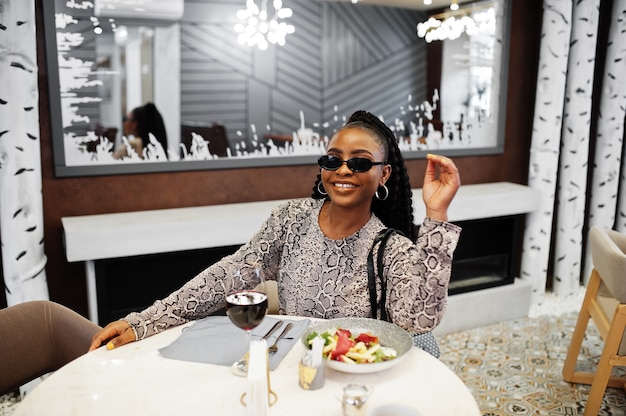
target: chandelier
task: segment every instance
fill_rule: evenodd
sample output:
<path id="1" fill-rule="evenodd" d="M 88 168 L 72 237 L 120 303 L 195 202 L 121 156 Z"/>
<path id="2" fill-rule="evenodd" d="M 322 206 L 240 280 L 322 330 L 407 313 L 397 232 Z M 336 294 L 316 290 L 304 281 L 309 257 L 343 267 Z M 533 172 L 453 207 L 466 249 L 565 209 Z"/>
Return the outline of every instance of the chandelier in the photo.
<path id="1" fill-rule="evenodd" d="M 455 12 L 443 13 L 430 17 L 427 21 L 417 24 L 417 33 L 420 38 L 424 38 L 426 42 L 449 39 L 453 40 L 458 38 L 464 33 L 470 36 L 480 33 L 492 33 L 495 31 L 496 19 L 495 6 L 489 1 L 490 5 L 479 7 L 472 7 L 464 9 L 460 9 Z"/>
<path id="2" fill-rule="evenodd" d="M 292 10 L 282 6 L 282 0 L 273 0 L 272 4 L 273 8 L 273 14 L 270 18 L 268 11 L 268 0 L 261 0 L 261 7 L 258 7 L 255 0 L 246 0 L 246 9 L 242 9 L 237 12 L 237 18 L 241 21 L 234 26 L 235 31 L 239 34 L 237 38 L 239 44 L 246 44 L 251 47 L 256 45 L 260 50 L 266 50 L 270 43 L 284 46 L 286 35 L 294 33 L 295 29 L 293 25 L 287 23 L 283 20 L 292 16 Z"/>

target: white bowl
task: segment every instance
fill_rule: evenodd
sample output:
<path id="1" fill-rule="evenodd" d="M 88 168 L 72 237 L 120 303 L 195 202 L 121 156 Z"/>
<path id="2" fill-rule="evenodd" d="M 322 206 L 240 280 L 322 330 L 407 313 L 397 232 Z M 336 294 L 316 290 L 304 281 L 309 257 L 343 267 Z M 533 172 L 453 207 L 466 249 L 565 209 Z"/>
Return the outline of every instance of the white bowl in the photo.
<path id="1" fill-rule="evenodd" d="M 355 336 L 364 332 L 368 332 L 378 337 L 381 346 L 394 348 L 397 353 L 397 357 L 391 360 L 377 363 L 351 364 L 333 360 L 325 360 L 326 366 L 334 370 L 346 373 L 357 374 L 371 373 L 381 371 L 392 367 L 399 363 L 406 354 L 413 346 L 413 340 L 411 336 L 407 331 L 392 323 L 384 321 L 367 318 L 339 318 L 314 323 L 310 326 L 301 338 L 303 343 L 308 348 L 306 344 L 308 336 L 314 332 L 320 334 L 332 328 L 339 328 L 348 329 Z"/>

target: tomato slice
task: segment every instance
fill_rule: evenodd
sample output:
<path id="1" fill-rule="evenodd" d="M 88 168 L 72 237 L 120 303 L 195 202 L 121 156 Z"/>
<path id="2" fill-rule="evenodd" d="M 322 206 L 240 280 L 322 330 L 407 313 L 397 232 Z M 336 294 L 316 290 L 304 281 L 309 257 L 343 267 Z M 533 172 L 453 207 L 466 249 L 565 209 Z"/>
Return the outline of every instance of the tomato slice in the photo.
<path id="1" fill-rule="evenodd" d="M 337 340 L 337 344 L 333 351 L 332 350 L 329 356 L 330 359 L 338 360 L 342 359 L 340 357 L 345 354 L 355 345 L 355 341 L 350 338 L 350 331 L 341 329 L 336 331 Z"/>
<path id="2" fill-rule="evenodd" d="M 362 333 L 354 340 L 357 342 L 362 342 L 368 346 L 368 347 L 373 343 L 378 343 L 378 337 L 367 333 Z"/>
<path id="3" fill-rule="evenodd" d="M 336 331 L 337 334 L 341 333 L 342 334 L 343 334 L 349 338 L 351 338 L 352 335 L 350 331 L 351 330 L 339 328 Z"/>

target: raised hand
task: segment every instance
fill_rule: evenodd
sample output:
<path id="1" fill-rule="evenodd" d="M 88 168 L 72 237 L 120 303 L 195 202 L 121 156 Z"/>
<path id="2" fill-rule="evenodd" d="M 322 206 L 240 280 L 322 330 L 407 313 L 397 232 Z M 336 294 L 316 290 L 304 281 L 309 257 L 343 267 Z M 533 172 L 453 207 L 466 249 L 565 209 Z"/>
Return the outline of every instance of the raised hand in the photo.
<path id="1" fill-rule="evenodd" d="M 425 173 L 422 194 L 423 199 L 426 206 L 426 216 L 436 220 L 447 221 L 447 210 L 461 184 L 459 172 L 454 162 L 449 157 L 431 154 L 427 154 L 427 165 Z"/>

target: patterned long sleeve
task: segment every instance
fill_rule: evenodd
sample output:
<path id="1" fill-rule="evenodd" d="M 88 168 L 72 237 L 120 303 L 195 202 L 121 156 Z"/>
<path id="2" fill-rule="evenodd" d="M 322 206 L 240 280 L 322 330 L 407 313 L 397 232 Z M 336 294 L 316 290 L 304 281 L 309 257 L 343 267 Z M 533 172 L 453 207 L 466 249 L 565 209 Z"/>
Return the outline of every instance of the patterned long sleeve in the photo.
<path id="1" fill-rule="evenodd" d="M 236 278 L 236 269 L 244 272 L 258 263 L 266 280 L 277 280 L 280 312 L 284 314 L 328 319 L 342 317 L 370 317 L 371 309 L 367 286 L 367 255 L 377 233 L 385 227 L 375 215 L 356 233 L 343 239 L 333 240 L 325 236 L 319 227 L 318 218 L 323 201 L 306 198 L 290 201 L 277 207 L 251 240 L 232 255 L 226 257 L 203 271 L 180 289 L 141 312 L 131 314 L 124 318 L 132 326 L 138 340 L 193 319 L 201 319 L 224 306 L 226 292 L 235 289 L 252 288 L 261 281 L 255 278 Z M 422 225 L 416 244 L 403 236 L 395 235 L 389 240 L 385 251 L 384 270 L 387 281 L 387 309 L 393 322 L 412 332 L 421 332 L 434 328 L 440 321 L 445 310 L 452 258 L 461 229 L 453 224 L 426 219 Z"/>
<path id="2" fill-rule="evenodd" d="M 124 318 L 131 326 L 138 340 L 155 334 L 173 326 L 179 325 L 189 321 L 203 318 L 217 311 L 225 306 L 227 292 L 246 288 L 250 289 L 255 287 L 261 281 L 256 279 L 246 280 L 256 275 L 252 272 L 258 265 L 262 265 L 263 276 L 269 280 L 275 280 L 275 276 L 278 265 L 278 252 L 281 248 L 282 220 L 279 212 L 280 206 L 264 223 L 260 229 L 249 242 L 245 244 L 233 254 L 225 257 L 221 260 L 205 269 L 182 287 L 165 298 L 157 301 L 145 310 L 137 313 L 131 313 Z"/>
<path id="3" fill-rule="evenodd" d="M 420 228 L 416 244 L 412 245 L 405 238 L 399 237 L 389 243 L 385 251 L 384 269 L 387 280 L 387 309 L 392 322 L 412 332 L 422 332 L 431 330 L 437 326 L 443 317 L 447 303 L 448 291 L 453 256 L 460 234 L 460 227 L 453 224 L 426 218 Z"/>

